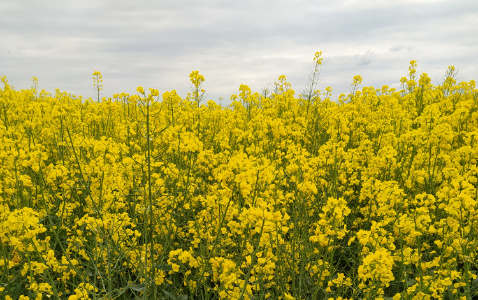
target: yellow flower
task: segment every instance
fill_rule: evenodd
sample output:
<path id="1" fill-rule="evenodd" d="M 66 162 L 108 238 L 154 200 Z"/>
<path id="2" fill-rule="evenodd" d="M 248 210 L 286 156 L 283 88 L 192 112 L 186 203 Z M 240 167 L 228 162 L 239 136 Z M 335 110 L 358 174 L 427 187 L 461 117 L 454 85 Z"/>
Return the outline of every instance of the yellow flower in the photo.
<path id="1" fill-rule="evenodd" d="M 314 56 L 314 61 L 316 64 L 317 65 L 321 65 L 322 63 L 323 58 L 322 55 L 323 54 L 322 51 L 317 51 Z"/>
<path id="2" fill-rule="evenodd" d="M 151 96 L 159 96 L 159 92 L 158 89 L 153 89 L 151 88 L 149 89 L 150 91 Z M 144 94 L 144 91 L 143 92 Z"/>
<path id="3" fill-rule="evenodd" d="M 297 299 L 293 297 L 293 296 L 288 293 L 284 293 L 284 298 L 282 299 L 289 300 L 294 300 Z"/>
<path id="4" fill-rule="evenodd" d="M 200 72 L 196 70 L 197 71 L 192 71 L 189 76 L 190 78 L 190 80 L 197 89 L 205 80 L 204 76 L 198 73 Z"/>

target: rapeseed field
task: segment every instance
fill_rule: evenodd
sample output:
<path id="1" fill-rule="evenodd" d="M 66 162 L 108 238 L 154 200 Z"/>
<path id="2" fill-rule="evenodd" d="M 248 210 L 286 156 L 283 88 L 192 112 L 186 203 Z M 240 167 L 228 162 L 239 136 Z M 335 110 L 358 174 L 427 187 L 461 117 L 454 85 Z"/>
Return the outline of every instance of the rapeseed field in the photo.
<path id="1" fill-rule="evenodd" d="M 412 61 L 400 89 L 363 87 L 360 75 L 353 78 L 350 93 L 331 100 L 332 89 L 316 90 L 322 57 L 319 51 L 314 58 L 314 68 L 304 93 L 295 93 L 285 76 L 280 76 L 272 89 L 256 93 L 243 84 L 227 108 L 205 99 L 204 77 L 196 70 L 189 74 L 193 90 L 183 99 L 173 90 L 160 95 L 158 90 L 138 87 L 136 95 L 121 93 L 100 100 L 102 85 L 101 72 L 92 73 L 98 99 L 83 99 L 58 90 L 53 94 L 40 90 L 36 77 L 30 90 L 15 90 L 3 76 L 0 92 L 0 298 L 5 299 L 390 299 L 472 299 L 478 295 L 477 263 L 478 235 L 478 90 L 473 81 L 457 83 L 455 67 L 449 66 L 440 85 L 433 85 L 426 72 L 418 76 L 416 61 Z"/>

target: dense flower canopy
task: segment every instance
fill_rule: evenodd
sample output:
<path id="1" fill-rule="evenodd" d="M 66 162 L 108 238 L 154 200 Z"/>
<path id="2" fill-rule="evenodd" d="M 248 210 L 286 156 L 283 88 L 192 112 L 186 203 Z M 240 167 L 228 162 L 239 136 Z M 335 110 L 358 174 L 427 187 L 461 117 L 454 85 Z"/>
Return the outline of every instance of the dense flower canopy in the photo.
<path id="1" fill-rule="evenodd" d="M 83 99 L 58 90 L 54 95 L 38 90 L 38 80 L 34 77 L 32 90 L 14 90 L 3 77 L 4 88 L 0 90 L 0 297 L 8 299 L 40 299 L 44 296 L 59 299 L 138 299 L 371 299 L 470 299 L 478 294 L 477 274 L 478 224 L 477 195 L 478 92 L 474 81 L 457 83 L 455 68 L 447 69 L 442 85 L 434 86 L 427 74 L 416 75 L 416 61 L 411 62 L 408 76 L 401 79 L 402 89 L 362 87 L 362 77 L 354 76 L 350 95 L 341 95 L 336 102 L 330 99 L 332 89 L 316 90 L 317 76 L 322 59 L 319 51 L 314 58 L 315 68 L 305 92 L 297 96 L 284 75 L 278 78 L 273 90 L 256 93 L 243 84 L 227 108 L 210 101 L 203 103 L 205 78 L 196 71 L 191 72 L 192 93 L 182 99 L 174 90 L 160 95 L 158 90 L 138 87 L 138 95 L 116 94 L 99 102 L 102 75 L 95 70 L 94 77 L 99 99 Z"/>

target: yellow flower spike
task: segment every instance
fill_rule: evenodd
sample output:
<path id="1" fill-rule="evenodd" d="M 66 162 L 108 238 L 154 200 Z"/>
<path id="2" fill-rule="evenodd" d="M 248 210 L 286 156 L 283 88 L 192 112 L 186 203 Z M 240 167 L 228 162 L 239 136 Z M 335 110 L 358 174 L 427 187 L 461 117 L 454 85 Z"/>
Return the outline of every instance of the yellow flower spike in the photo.
<path id="1" fill-rule="evenodd" d="M 318 67 L 319 66 L 322 64 L 323 57 L 321 56 L 323 55 L 322 51 L 319 51 L 315 53 L 314 57 L 314 61 Z"/>
<path id="2" fill-rule="evenodd" d="M 158 89 L 155 89 L 149 88 L 151 96 L 159 96 L 159 93 Z"/>
<path id="3" fill-rule="evenodd" d="M 416 73 L 417 63 L 417 61 L 415 60 L 411 60 L 413 61 L 410 61 L 409 70 L 409 72 L 410 76 L 411 76 Z"/>
<path id="4" fill-rule="evenodd" d="M 192 71 L 189 76 L 190 78 L 190 80 L 197 89 L 205 80 L 205 78 L 203 75 L 199 74 L 199 71 L 195 70 L 197 71 Z"/>
<path id="5" fill-rule="evenodd" d="M 144 88 L 142 86 L 138 86 L 136 90 L 138 93 L 139 91 L 139 93 L 144 95 L 145 93 Z"/>
<path id="6" fill-rule="evenodd" d="M 99 103 L 100 91 L 103 90 L 102 79 L 102 77 L 101 72 L 97 71 L 94 71 L 93 76 L 93 84 L 96 89 L 97 93 L 97 100 Z"/>
<path id="7" fill-rule="evenodd" d="M 33 87 L 35 90 L 38 85 L 38 78 L 36 77 L 32 77 L 31 80 L 33 84 Z"/>
<path id="8" fill-rule="evenodd" d="M 353 77 L 353 81 L 352 86 L 354 86 L 358 85 L 362 83 L 362 79 L 361 75 L 356 75 Z"/>
<path id="9" fill-rule="evenodd" d="M 94 71 L 93 76 L 94 82 L 94 86 L 97 87 L 102 87 L 101 82 L 102 84 L 102 76 L 101 72 L 97 71 Z M 35 76 L 34 78 L 36 79 Z"/>

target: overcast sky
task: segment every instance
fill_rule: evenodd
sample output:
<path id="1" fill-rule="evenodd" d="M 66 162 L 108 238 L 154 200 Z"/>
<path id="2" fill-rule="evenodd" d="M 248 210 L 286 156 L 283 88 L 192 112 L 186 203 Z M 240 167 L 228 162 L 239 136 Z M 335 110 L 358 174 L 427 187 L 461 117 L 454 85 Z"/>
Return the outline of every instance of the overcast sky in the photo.
<path id="1" fill-rule="evenodd" d="M 255 0 L 203 0 L 199 1 L 177 0 L 123 1 L 114 0 L 50 1 L 27 0 L 17 1 L 0 0 L 0 75 L 5 75 L 16 89 L 30 89 L 32 76 L 38 77 L 40 88 L 53 92 L 57 88 L 85 98 L 95 97 L 91 74 L 96 70 L 102 71 L 104 88 L 102 96 L 111 98 L 114 93 L 126 92 L 132 94 L 139 85 L 145 88 L 158 88 L 161 92 L 176 89 L 182 97 L 190 90 L 189 73 L 196 69 L 207 78 L 204 84 L 208 99 L 217 100 L 221 97 L 227 102 L 231 94 L 238 93 L 239 84 L 246 84 L 258 92 L 275 82 L 283 73 L 298 93 L 303 91 L 316 51 L 323 51 L 324 57 L 319 90 L 331 85 L 335 95 L 348 92 L 354 75 L 363 75 L 363 85 L 379 88 L 383 85 L 398 87 L 399 79 L 407 74 L 410 60 L 418 60 L 418 73 L 427 72 L 435 84 L 440 84 L 448 65 L 454 65 L 459 71 L 459 81 L 478 80 L 478 0 L 402 0 L 398 1 L 368 0 L 314 0 L 263 1 Z"/>

